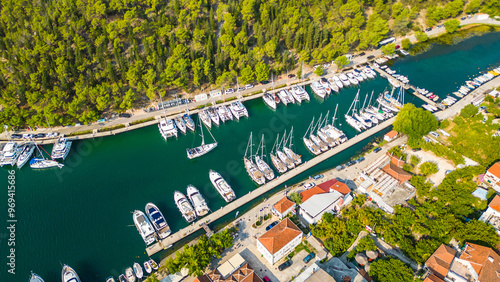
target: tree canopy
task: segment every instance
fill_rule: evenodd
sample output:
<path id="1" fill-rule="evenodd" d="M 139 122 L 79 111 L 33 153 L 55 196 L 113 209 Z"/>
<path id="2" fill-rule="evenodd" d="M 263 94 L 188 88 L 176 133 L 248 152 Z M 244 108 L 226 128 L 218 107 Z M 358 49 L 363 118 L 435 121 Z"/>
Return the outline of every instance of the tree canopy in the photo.
<path id="1" fill-rule="evenodd" d="M 369 275 L 377 282 L 391 282 L 395 281 L 406 282 L 410 282 L 414 281 L 414 274 L 412 270 L 408 265 L 401 261 L 395 258 L 389 257 L 388 259 L 378 260 L 374 262 L 370 265 Z"/>
<path id="2" fill-rule="evenodd" d="M 430 132 L 438 128 L 438 121 L 434 115 L 428 111 L 424 110 L 425 109 L 415 107 L 413 104 L 407 102 L 398 114 L 395 121 L 393 125 L 394 130 L 408 135 L 410 139 L 419 139 Z"/>

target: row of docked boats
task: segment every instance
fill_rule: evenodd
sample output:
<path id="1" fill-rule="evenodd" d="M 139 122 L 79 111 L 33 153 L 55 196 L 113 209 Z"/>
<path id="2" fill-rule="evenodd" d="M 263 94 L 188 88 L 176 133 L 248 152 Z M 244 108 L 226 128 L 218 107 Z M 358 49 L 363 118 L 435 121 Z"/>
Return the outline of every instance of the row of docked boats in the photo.
<path id="1" fill-rule="evenodd" d="M 310 97 L 308 93 L 300 86 L 292 86 L 291 88 L 278 91 L 275 93 L 264 93 L 263 100 L 267 105 L 273 109 L 276 109 L 278 104 L 281 102 L 285 105 L 297 103 L 302 103 L 302 101 L 310 101 Z"/>
<path id="2" fill-rule="evenodd" d="M 270 154 L 271 161 L 273 165 L 279 173 L 284 173 L 288 170 L 294 168 L 302 163 L 302 159 L 300 155 L 294 152 L 293 141 L 293 127 L 292 127 L 288 136 L 285 129 L 283 134 L 283 138 L 280 139 L 279 133 L 278 134 Z"/>
<path id="3" fill-rule="evenodd" d="M 50 156 L 51 159 L 45 158 L 42 150 L 45 151 L 41 146 L 33 141 L 26 142 L 21 144 L 13 141 L 10 141 L 5 144 L 0 152 L 0 166 L 10 165 L 11 167 L 17 166 L 20 170 L 29 160 L 30 167 L 34 169 L 38 169 L 54 167 L 62 168 L 64 165 L 56 161 L 56 159 L 65 159 L 67 156 L 70 150 L 72 142 L 66 138 L 60 137 L 53 146 L 51 155 Z M 31 158 L 36 151 L 37 153 L 35 157 Z"/>
<path id="4" fill-rule="evenodd" d="M 144 271 L 139 263 L 135 262 L 132 267 L 125 268 L 125 273 L 119 275 L 118 280 L 120 282 L 131 282 L 140 281 L 149 274 L 153 272 L 158 270 L 158 264 L 152 259 L 143 262 Z M 106 282 L 116 282 L 115 277 L 111 276 L 106 279 Z"/>
<path id="5" fill-rule="evenodd" d="M 165 218 L 157 206 L 152 203 L 146 203 L 145 210 L 146 214 L 138 209 L 133 212 L 133 220 L 136 227 L 141 236 L 146 244 L 146 245 L 150 245 L 159 240 L 164 239 L 170 235 L 171 231 L 169 226 Z"/>
<path id="6" fill-rule="evenodd" d="M 352 70 L 351 72 L 341 73 L 339 75 L 335 75 L 327 79 L 323 78 L 317 81 L 313 81 L 311 84 L 311 88 L 314 93 L 319 97 L 324 99 L 328 95 L 332 93 L 332 91 L 338 93 L 343 87 L 347 87 L 351 85 L 357 85 L 365 80 L 377 77 L 376 76 L 376 73 L 371 67 L 367 66 L 365 68 L 357 69 Z"/>
<path id="7" fill-rule="evenodd" d="M 335 126 L 336 115 L 338 107 L 338 103 L 331 123 L 329 123 L 329 114 L 328 112 L 323 119 L 322 113 L 315 124 L 314 116 L 311 122 L 303 137 L 304 144 L 309 151 L 314 155 L 318 155 L 347 141 L 348 139 L 342 130 L 341 130 Z"/>

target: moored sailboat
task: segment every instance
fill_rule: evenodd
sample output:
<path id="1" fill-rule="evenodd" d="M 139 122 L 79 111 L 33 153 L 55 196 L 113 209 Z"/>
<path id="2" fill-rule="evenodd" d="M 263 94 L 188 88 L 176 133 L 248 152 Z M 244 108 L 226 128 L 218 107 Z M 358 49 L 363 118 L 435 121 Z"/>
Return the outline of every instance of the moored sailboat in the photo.
<path id="1" fill-rule="evenodd" d="M 211 151 L 216 147 L 217 147 L 218 143 L 213 136 L 208 128 L 207 129 L 214 141 L 213 143 L 205 144 L 203 129 L 201 122 L 199 123 L 202 140 L 201 145 L 197 147 L 193 148 L 186 148 L 187 156 L 190 160 L 191 159 L 199 157 L 204 155 Z"/>
<path id="2" fill-rule="evenodd" d="M 271 160 L 275 168 L 281 173 L 285 173 L 287 170 L 287 166 L 282 162 L 280 158 L 276 155 L 278 149 L 277 146 L 279 147 L 278 143 L 279 137 L 279 135 L 278 135 L 274 145 L 273 144 L 273 149 L 272 149 L 270 154 Z M 272 152 L 275 152 L 276 154 L 275 154 Z M 275 150 L 276 148 L 276 152 Z"/>
<path id="3" fill-rule="evenodd" d="M 264 157 L 264 150 L 265 146 L 264 141 L 264 135 L 262 135 L 262 138 L 260 143 L 257 149 L 256 154 L 254 158 L 257 166 L 259 170 L 263 173 L 267 180 L 273 180 L 275 176 L 273 171 L 267 163 L 265 162 Z M 259 155 L 258 156 L 259 149 L 261 150 L 261 154 Z"/>
<path id="4" fill-rule="evenodd" d="M 264 174 L 260 171 L 252 160 L 251 160 L 253 156 L 252 155 L 251 149 L 253 145 L 252 144 L 252 133 L 251 133 L 244 157 L 244 164 L 248 174 L 249 174 L 250 178 L 259 185 L 261 185 L 265 184 L 265 178 Z M 250 155 L 247 156 L 248 150 L 250 147 Z"/>

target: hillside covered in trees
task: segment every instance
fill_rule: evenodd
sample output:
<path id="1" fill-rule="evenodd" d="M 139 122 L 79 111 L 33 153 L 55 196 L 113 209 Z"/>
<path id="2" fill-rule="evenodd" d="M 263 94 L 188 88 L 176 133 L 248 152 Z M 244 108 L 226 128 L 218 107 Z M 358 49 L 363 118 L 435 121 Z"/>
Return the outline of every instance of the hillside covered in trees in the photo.
<path id="1" fill-rule="evenodd" d="M 1 123 L 14 127 L 46 125 L 45 118 L 53 125 L 63 125 L 77 122 L 88 123 L 98 119 L 108 110 L 120 112 L 156 99 L 167 91 L 179 93 L 214 85 L 232 85 L 238 76 L 241 84 L 268 79 L 269 71 L 280 73 L 296 68 L 298 62 L 313 63 L 330 61 L 347 52 L 372 48 L 387 35 L 400 35 L 425 28 L 420 23 L 426 17 L 426 24 L 431 25 L 442 19 L 457 16 L 464 11 L 473 12 L 480 10 L 499 13 L 499 0 L 444 1 L 386 0 L 314 0 L 272 1 L 250 0 L 216 1 L 204 0 L 36 0 L 32 1 L 2 0 L 0 30 L 0 72 L 1 103 L 3 108 L 0 114 Z"/>

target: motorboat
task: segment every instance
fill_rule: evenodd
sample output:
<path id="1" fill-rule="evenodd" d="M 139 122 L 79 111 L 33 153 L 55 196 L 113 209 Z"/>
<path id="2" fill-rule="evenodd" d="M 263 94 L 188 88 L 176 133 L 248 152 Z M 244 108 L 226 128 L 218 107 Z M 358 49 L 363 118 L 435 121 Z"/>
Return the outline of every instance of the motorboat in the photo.
<path id="1" fill-rule="evenodd" d="M 183 119 L 181 118 L 183 117 L 176 117 L 174 120 L 177 128 L 184 134 L 186 134 L 187 127 Z"/>
<path id="2" fill-rule="evenodd" d="M 223 198 L 226 202 L 230 202 L 236 198 L 235 194 L 233 190 L 227 182 L 218 172 L 211 170 L 209 172 L 209 177 L 212 184 L 216 189 L 217 191 Z"/>
<path id="3" fill-rule="evenodd" d="M 152 268 L 148 261 L 146 261 L 143 263 L 144 269 L 148 275 L 149 274 L 152 273 Z"/>
<path id="4" fill-rule="evenodd" d="M 62 282 L 81 282 L 81 281 L 75 270 L 71 268 L 71 267 L 67 265 L 63 265 L 61 276 Z"/>
<path id="5" fill-rule="evenodd" d="M 347 76 L 348 78 L 350 83 L 354 85 L 358 85 L 359 83 L 359 82 L 355 77 L 353 73 L 349 72 L 348 74 L 347 72 Z"/>
<path id="6" fill-rule="evenodd" d="M 17 143 L 13 141 L 9 141 L 4 147 L 2 150 L 1 154 L 2 158 L 0 162 L 0 167 L 2 167 L 5 165 L 9 165 L 13 166 L 16 164 L 17 160 L 21 153 L 21 147 L 19 147 Z"/>
<path id="7" fill-rule="evenodd" d="M 21 151 L 17 160 L 17 167 L 20 169 L 26 164 L 32 155 L 35 150 L 36 147 L 34 143 L 32 142 L 31 142 L 21 145 L 20 151 Z"/>
<path id="8" fill-rule="evenodd" d="M 184 114 L 182 118 L 186 126 L 186 128 L 190 130 L 191 131 L 195 131 L 195 124 L 193 120 L 189 114 Z"/>
<path id="9" fill-rule="evenodd" d="M 333 81 L 333 77 L 329 77 L 331 78 L 328 78 L 328 82 L 330 86 L 330 87 L 334 92 L 338 93 L 340 89 L 339 88 L 336 84 L 334 80 Z"/>
<path id="10" fill-rule="evenodd" d="M 343 73 L 340 73 L 339 76 L 339 78 L 342 83 L 345 87 L 349 86 L 350 84 L 349 78 Z"/>
<path id="11" fill-rule="evenodd" d="M 209 211 L 208 204 L 207 206 L 206 202 L 202 196 L 199 192 L 199 190 L 192 185 L 188 185 L 187 190 L 187 196 L 192 204 L 198 217 L 201 217 L 207 214 Z"/>
<path id="12" fill-rule="evenodd" d="M 124 274 L 120 274 L 118 280 L 119 278 L 119 282 L 127 282 L 127 280 Z"/>
<path id="13" fill-rule="evenodd" d="M 308 93 L 300 86 L 293 86 L 290 91 L 295 100 L 299 103 L 300 103 L 305 100 L 310 101 L 310 98 Z"/>
<path id="14" fill-rule="evenodd" d="M 30 276 L 30 278 L 29 282 L 44 282 L 44 280 L 37 274 L 32 272 Z"/>
<path id="15" fill-rule="evenodd" d="M 130 267 L 128 267 L 125 271 L 125 277 L 127 281 L 128 282 L 135 282 L 136 280 L 136 276 L 135 276 L 132 268 Z"/>
<path id="16" fill-rule="evenodd" d="M 145 207 L 145 212 L 157 233 L 159 238 L 161 239 L 165 239 L 166 238 L 171 234 L 171 230 L 163 215 L 157 206 L 152 203 L 147 203 Z"/>
<path id="17" fill-rule="evenodd" d="M 225 123 L 225 122 L 233 119 L 233 117 L 230 110 L 224 105 L 222 105 L 217 108 L 218 114 L 221 120 L 221 121 Z"/>
<path id="18" fill-rule="evenodd" d="M 152 225 L 149 220 L 143 212 L 136 209 L 133 213 L 133 220 L 136 227 L 141 236 L 146 244 L 146 245 L 150 245 L 156 241 L 155 234 L 155 232 Z"/>
<path id="19" fill-rule="evenodd" d="M 142 279 L 144 273 L 143 272 L 142 268 L 139 263 L 137 263 L 137 262 L 133 264 L 133 268 L 135 276 L 139 279 Z"/>
<path id="20" fill-rule="evenodd" d="M 207 110 L 209 116 L 211 120 L 215 125 L 219 126 L 220 122 L 219 116 L 217 112 L 213 107 L 209 107 Z"/>
<path id="21" fill-rule="evenodd" d="M 322 78 L 318 81 L 325 90 L 327 94 L 327 95 L 331 94 L 331 92 L 332 90 L 328 81 L 326 78 Z"/>
<path id="22" fill-rule="evenodd" d="M 200 120 L 200 132 L 201 132 L 200 136 L 202 137 L 202 141 L 200 146 L 193 148 L 187 148 L 186 150 L 188 159 L 192 159 L 197 158 L 202 156 L 208 153 L 217 147 L 218 143 L 213 136 L 208 128 L 207 129 L 212 138 L 214 142 L 213 143 L 205 144 L 203 129 L 203 128 Z"/>
<path id="23" fill-rule="evenodd" d="M 335 83 L 335 86 L 336 84 L 338 88 L 341 89 L 345 86 L 344 85 L 341 81 L 338 76 L 335 75 L 331 77 L 333 82 Z"/>
<path id="24" fill-rule="evenodd" d="M 311 84 L 311 88 L 315 94 L 321 98 L 325 98 L 325 97 L 327 93 L 324 87 L 317 81 L 313 81 Z"/>
<path id="25" fill-rule="evenodd" d="M 238 119 L 238 120 L 242 117 L 247 117 L 248 119 L 249 115 L 248 112 L 246 108 L 241 102 L 242 101 L 235 101 L 230 104 L 230 109 L 234 117 Z"/>
<path id="26" fill-rule="evenodd" d="M 275 101 L 275 94 L 266 93 L 263 95 L 263 99 L 266 104 L 273 109 L 276 109 L 277 105 Z"/>
<path id="27" fill-rule="evenodd" d="M 161 133 L 162 137 L 166 140 L 171 137 L 177 137 L 178 135 L 178 131 L 173 119 L 161 118 L 158 125 L 160 133 Z"/>
<path id="28" fill-rule="evenodd" d="M 109 276 L 111 277 L 106 278 L 106 282 L 115 282 L 117 281 L 113 278 L 115 277 Z"/>
<path id="29" fill-rule="evenodd" d="M 207 128 L 211 128 L 212 124 L 212 121 L 209 114 L 208 115 L 208 110 L 200 110 L 199 114 L 198 112 L 199 117 L 203 123 L 204 123 Z"/>
<path id="30" fill-rule="evenodd" d="M 186 220 L 186 221 L 191 222 L 195 220 L 197 216 L 196 215 L 195 211 L 185 196 L 185 195 L 178 191 L 174 191 L 174 199 L 177 206 L 182 215 Z"/>
<path id="31" fill-rule="evenodd" d="M 153 259 L 149 259 L 148 262 L 152 268 L 152 269 L 156 271 L 157 269 L 158 271 L 158 265 Z"/>
<path id="32" fill-rule="evenodd" d="M 72 141 L 70 141 L 66 138 L 61 137 L 57 140 L 52 149 L 52 151 L 51 155 L 52 159 L 62 159 L 64 160 L 67 156 L 70 150 L 72 143 Z"/>

